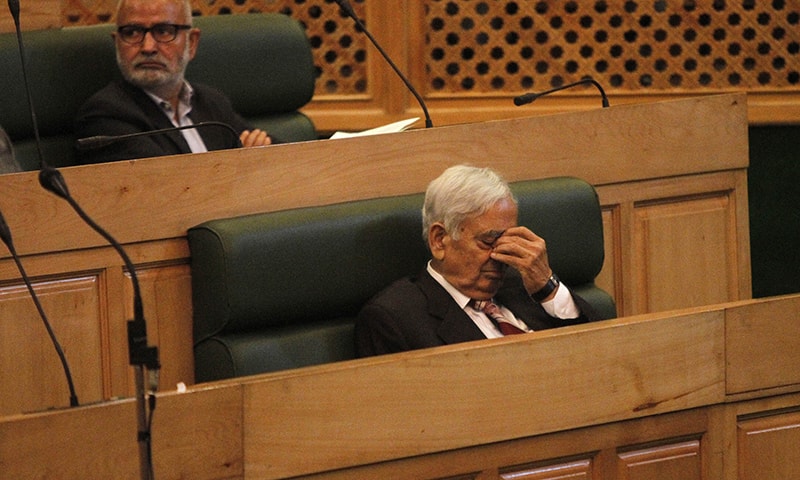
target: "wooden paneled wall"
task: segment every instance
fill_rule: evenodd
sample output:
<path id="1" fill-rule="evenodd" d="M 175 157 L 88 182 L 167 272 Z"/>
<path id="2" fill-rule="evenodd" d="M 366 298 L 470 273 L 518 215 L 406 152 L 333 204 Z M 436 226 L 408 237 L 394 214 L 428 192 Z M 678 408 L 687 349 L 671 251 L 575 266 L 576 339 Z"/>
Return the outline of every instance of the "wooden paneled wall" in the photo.
<path id="1" fill-rule="evenodd" d="M 613 105 L 728 92 L 748 92 L 751 123 L 796 123 L 800 121 L 800 3 L 796 1 L 764 2 L 569 1 L 469 0 L 446 1 L 390 0 L 352 0 L 352 6 L 400 69 L 407 75 L 427 102 L 435 126 L 595 108 L 600 102 L 595 88 L 578 88 L 540 99 L 530 106 L 514 107 L 512 97 L 526 91 L 540 91 L 591 75 L 604 86 Z M 357 32 L 352 21 L 342 16 L 336 3 L 328 0 L 193 0 L 196 15 L 243 14 L 254 12 L 283 12 L 304 23 L 313 49 L 318 77 L 315 98 L 305 109 L 321 132 L 364 129 L 422 114 L 416 101 L 364 35 Z M 22 2 L 22 26 L 27 30 L 113 21 L 115 0 L 35 0 Z M 5 9 L 0 10 L 0 31 L 13 30 L 9 15 Z"/>

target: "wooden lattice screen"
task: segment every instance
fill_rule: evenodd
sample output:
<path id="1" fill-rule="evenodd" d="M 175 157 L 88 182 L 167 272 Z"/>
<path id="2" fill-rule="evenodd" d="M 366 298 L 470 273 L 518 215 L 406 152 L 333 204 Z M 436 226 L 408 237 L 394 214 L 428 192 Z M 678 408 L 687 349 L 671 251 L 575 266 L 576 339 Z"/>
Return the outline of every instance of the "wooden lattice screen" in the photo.
<path id="1" fill-rule="evenodd" d="M 484 1 L 428 1 L 430 90 L 438 91 L 512 91 L 552 87 L 588 74 L 610 88 L 627 90 L 656 89 L 660 90 L 722 88 L 773 89 L 800 86 L 800 2 L 772 1 L 558 1 Z"/>
<path id="2" fill-rule="evenodd" d="M 461 95 L 514 93 L 557 86 L 590 74 L 611 92 L 687 92 L 727 89 L 754 91 L 800 91 L 800 0 L 713 0 L 585 1 L 425 0 L 423 23 L 426 78 L 419 88 L 427 96 L 457 97 Z M 356 32 L 351 20 L 343 17 L 333 0 L 194 0 L 196 15 L 259 12 L 282 12 L 296 18 L 304 24 L 314 51 L 318 77 L 317 94 L 357 95 L 368 90 L 367 57 L 376 53 L 362 34 Z M 110 21 L 114 0 L 66 0 L 64 11 L 64 25 L 90 24 Z M 355 0 L 351 3 L 363 19 L 369 1 Z"/>

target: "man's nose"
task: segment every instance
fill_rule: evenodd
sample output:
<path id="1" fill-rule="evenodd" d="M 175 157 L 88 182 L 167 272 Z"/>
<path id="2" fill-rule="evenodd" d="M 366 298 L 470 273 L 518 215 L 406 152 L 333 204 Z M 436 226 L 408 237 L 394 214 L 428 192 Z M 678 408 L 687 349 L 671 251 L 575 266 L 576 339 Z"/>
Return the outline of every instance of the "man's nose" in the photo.
<path id="1" fill-rule="evenodd" d="M 144 51 L 149 51 L 151 52 L 157 50 L 158 42 L 153 38 L 152 32 L 149 31 L 145 33 L 140 49 Z"/>
<path id="2" fill-rule="evenodd" d="M 489 260 L 490 264 L 498 270 L 500 271 L 504 271 L 506 269 L 508 265 L 495 259 L 489 258 Z"/>

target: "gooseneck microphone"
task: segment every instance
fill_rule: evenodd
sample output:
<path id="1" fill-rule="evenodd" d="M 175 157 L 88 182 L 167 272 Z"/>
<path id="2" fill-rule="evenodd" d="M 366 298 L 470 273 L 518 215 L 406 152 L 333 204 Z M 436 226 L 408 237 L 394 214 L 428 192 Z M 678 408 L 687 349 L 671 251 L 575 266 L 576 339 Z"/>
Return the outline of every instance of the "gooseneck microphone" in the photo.
<path id="1" fill-rule="evenodd" d="M 153 479 L 150 433 L 151 429 L 152 412 L 155 408 L 155 392 L 158 387 L 158 377 L 160 368 L 158 348 L 148 346 L 146 328 L 140 287 L 135 267 L 119 242 L 109 233 L 97 224 L 81 207 L 70 193 L 61 172 L 45 163 L 39 174 L 39 182 L 43 188 L 67 201 L 83 221 L 105 239 L 116 251 L 122 259 L 131 277 L 133 288 L 133 319 L 127 323 L 129 358 L 129 363 L 136 369 L 137 413 L 139 430 L 137 438 L 140 444 L 140 464 L 143 480 Z M 144 374 L 145 368 L 149 374 L 149 420 L 145 403 Z"/>
<path id="2" fill-rule="evenodd" d="M 135 372 L 138 430 L 137 435 L 140 457 L 140 473 L 143 480 L 150 480 L 154 478 L 151 450 L 151 423 L 156 399 L 155 395 L 158 385 L 158 373 L 160 369 L 157 347 L 149 347 L 147 342 L 146 327 L 139 284 L 135 268 L 119 242 L 89 217 L 70 194 L 64 179 L 59 171 L 45 162 L 42 154 L 34 106 L 29 90 L 29 84 L 26 73 L 24 48 L 19 21 L 19 0 L 8 0 L 8 5 L 16 26 L 24 81 L 28 95 L 29 108 L 36 136 L 40 164 L 39 181 L 42 187 L 67 201 L 86 224 L 103 237 L 117 252 L 122 259 L 131 276 L 134 293 L 133 297 L 134 317 L 127 326 L 130 365 L 134 366 Z M 149 371 L 150 380 L 149 417 L 145 397 L 144 379 L 146 367 Z"/>
<path id="3" fill-rule="evenodd" d="M 78 401 L 70 369 L 62 348 L 56 337 L 54 332 L 28 277 L 16 252 L 10 230 L 4 219 L 0 214 L 2 239 L 11 253 L 42 320 L 55 348 L 63 367 L 70 392 L 70 406 L 78 406 Z M 20 7 L 19 0 L 8 0 L 8 6 L 14 22 L 17 36 L 23 77 L 32 124 L 35 136 L 40 167 L 44 165 L 41 143 L 37 120 L 34 108 L 27 75 L 23 41 L 20 24 Z"/>
<path id="4" fill-rule="evenodd" d="M 590 76 L 586 76 L 581 80 L 550 89 L 539 93 L 527 93 L 514 98 L 514 104 L 517 106 L 525 105 L 532 102 L 538 98 L 553 93 L 580 85 L 584 85 L 593 84 L 599 91 L 601 95 L 603 108 L 609 108 L 609 102 L 604 90 L 600 84 Z"/>
<path id="5" fill-rule="evenodd" d="M 38 156 L 41 168 L 43 160 L 43 156 L 41 147 L 41 143 L 37 120 L 34 108 L 27 75 L 23 39 L 20 26 L 20 7 L 19 0 L 8 0 L 8 4 L 15 26 L 21 61 L 21 69 L 23 76 L 24 85 L 26 90 L 28 104 L 34 132 Z"/>
<path id="6" fill-rule="evenodd" d="M 190 125 L 145 131 L 127 134 L 113 136 L 109 135 L 100 135 L 82 138 L 76 141 L 76 147 L 80 150 L 87 150 L 101 148 L 117 142 L 139 137 L 158 135 L 174 132 L 186 129 L 213 127 L 226 129 L 231 133 L 233 140 L 232 145 L 236 147 L 243 147 L 239 135 L 233 127 L 226 123 L 215 121 L 206 121 Z"/>
<path id="7" fill-rule="evenodd" d="M 135 365 L 142 364 L 157 370 L 158 366 L 157 350 L 153 347 L 146 347 L 146 331 L 140 287 L 136 270 L 128 255 L 119 242 L 109 233 L 95 222 L 82 208 L 70 193 L 63 177 L 59 171 L 46 164 L 39 172 L 39 182 L 42 187 L 59 197 L 67 201 L 73 209 L 84 222 L 99 234 L 112 246 L 122 259 L 131 276 L 133 291 L 134 322 L 136 326 L 137 335 L 129 338 L 131 364 Z M 142 359 L 145 361 L 134 363 L 134 359 Z"/>
<path id="8" fill-rule="evenodd" d="M 358 28 L 363 31 L 391 67 L 404 83 L 408 89 L 414 96 L 422 109 L 425 117 L 426 128 L 431 128 L 433 125 L 425 103 L 420 95 L 410 82 L 398 68 L 371 34 L 366 28 L 362 21 L 358 17 L 348 0 L 334 0 L 345 14 L 353 19 Z"/>
<path id="9" fill-rule="evenodd" d="M 10 229 L 7 224 L 1 212 L 0 213 L 0 237 L 7 247 L 14 260 L 42 321 L 53 344 L 61 362 L 67 382 L 70 394 L 70 406 L 75 407 L 79 405 L 72 377 L 66 357 L 41 304 L 29 278 L 16 251 Z"/>

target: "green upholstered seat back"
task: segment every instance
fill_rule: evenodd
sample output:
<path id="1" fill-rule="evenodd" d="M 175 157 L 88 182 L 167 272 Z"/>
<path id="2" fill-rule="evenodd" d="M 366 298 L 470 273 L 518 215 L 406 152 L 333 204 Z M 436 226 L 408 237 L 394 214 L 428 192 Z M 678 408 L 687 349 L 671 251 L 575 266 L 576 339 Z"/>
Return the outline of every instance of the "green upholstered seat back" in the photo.
<path id="1" fill-rule="evenodd" d="M 429 256 L 421 231 L 422 194 L 409 195 L 213 220 L 189 229 L 188 238 L 191 249 L 196 380 L 205 381 L 353 358 L 353 322 L 360 308 L 369 298 L 395 280 L 422 270 Z M 590 300 L 605 318 L 616 316 L 612 299 L 593 284 L 603 262 L 603 233 L 600 208 L 594 188 L 575 178 L 555 178 L 517 183 L 511 185 L 520 203 L 520 222 L 547 239 L 549 260 L 564 282 Z"/>
<path id="2" fill-rule="evenodd" d="M 73 125 L 75 114 L 82 103 L 117 74 L 110 26 L 105 25 L 26 32 L 22 33 L 26 54 L 27 75 L 42 142 L 42 151 L 45 161 L 57 167 L 75 164 Z M 0 70 L 0 83 L 3 87 L 0 91 L 0 123 L 14 142 L 16 156 L 23 169 L 30 170 L 39 168 L 38 156 L 22 69 L 16 33 L 0 33 L 0 63 L 5 67 Z"/>
<path id="3" fill-rule="evenodd" d="M 317 139 L 316 131 L 308 117 L 296 111 L 311 100 L 314 93 L 315 74 L 310 44 L 300 23 L 288 16 L 279 14 L 251 14 L 247 15 L 223 15 L 194 18 L 194 25 L 202 30 L 198 53 L 187 69 L 188 79 L 217 87 L 228 95 L 235 109 L 256 127 L 264 129 L 283 141 L 304 141 Z"/>
<path id="4" fill-rule="evenodd" d="M 311 99 L 314 89 L 314 73 L 310 45 L 300 24 L 288 16 L 277 14 L 251 14 L 247 15 L 225 15 L 194 18 L 194 23 L 202 32 L 198 54 L 186 73 L 189 80 L 215 86 L 230 96 L 234 105 L 247 120 L 286 141 L 300 141 L 317 139 L 312 122 L 297 110 Z M 57 167 L 75 165 L 73 123 L 76 112 L 86 99 L 119 75 L 111 35 L 114 26 L 107 24 L 23 32 L 28 80 L 42 143 L 42 155 L 47 162 Z M 18 162 L 28 171 L 39 167 L 37 148 L 27 98 L 16 33 L 2 33 L 0 37 L 0 103 L 0 123 L 13 141 Z"/>

